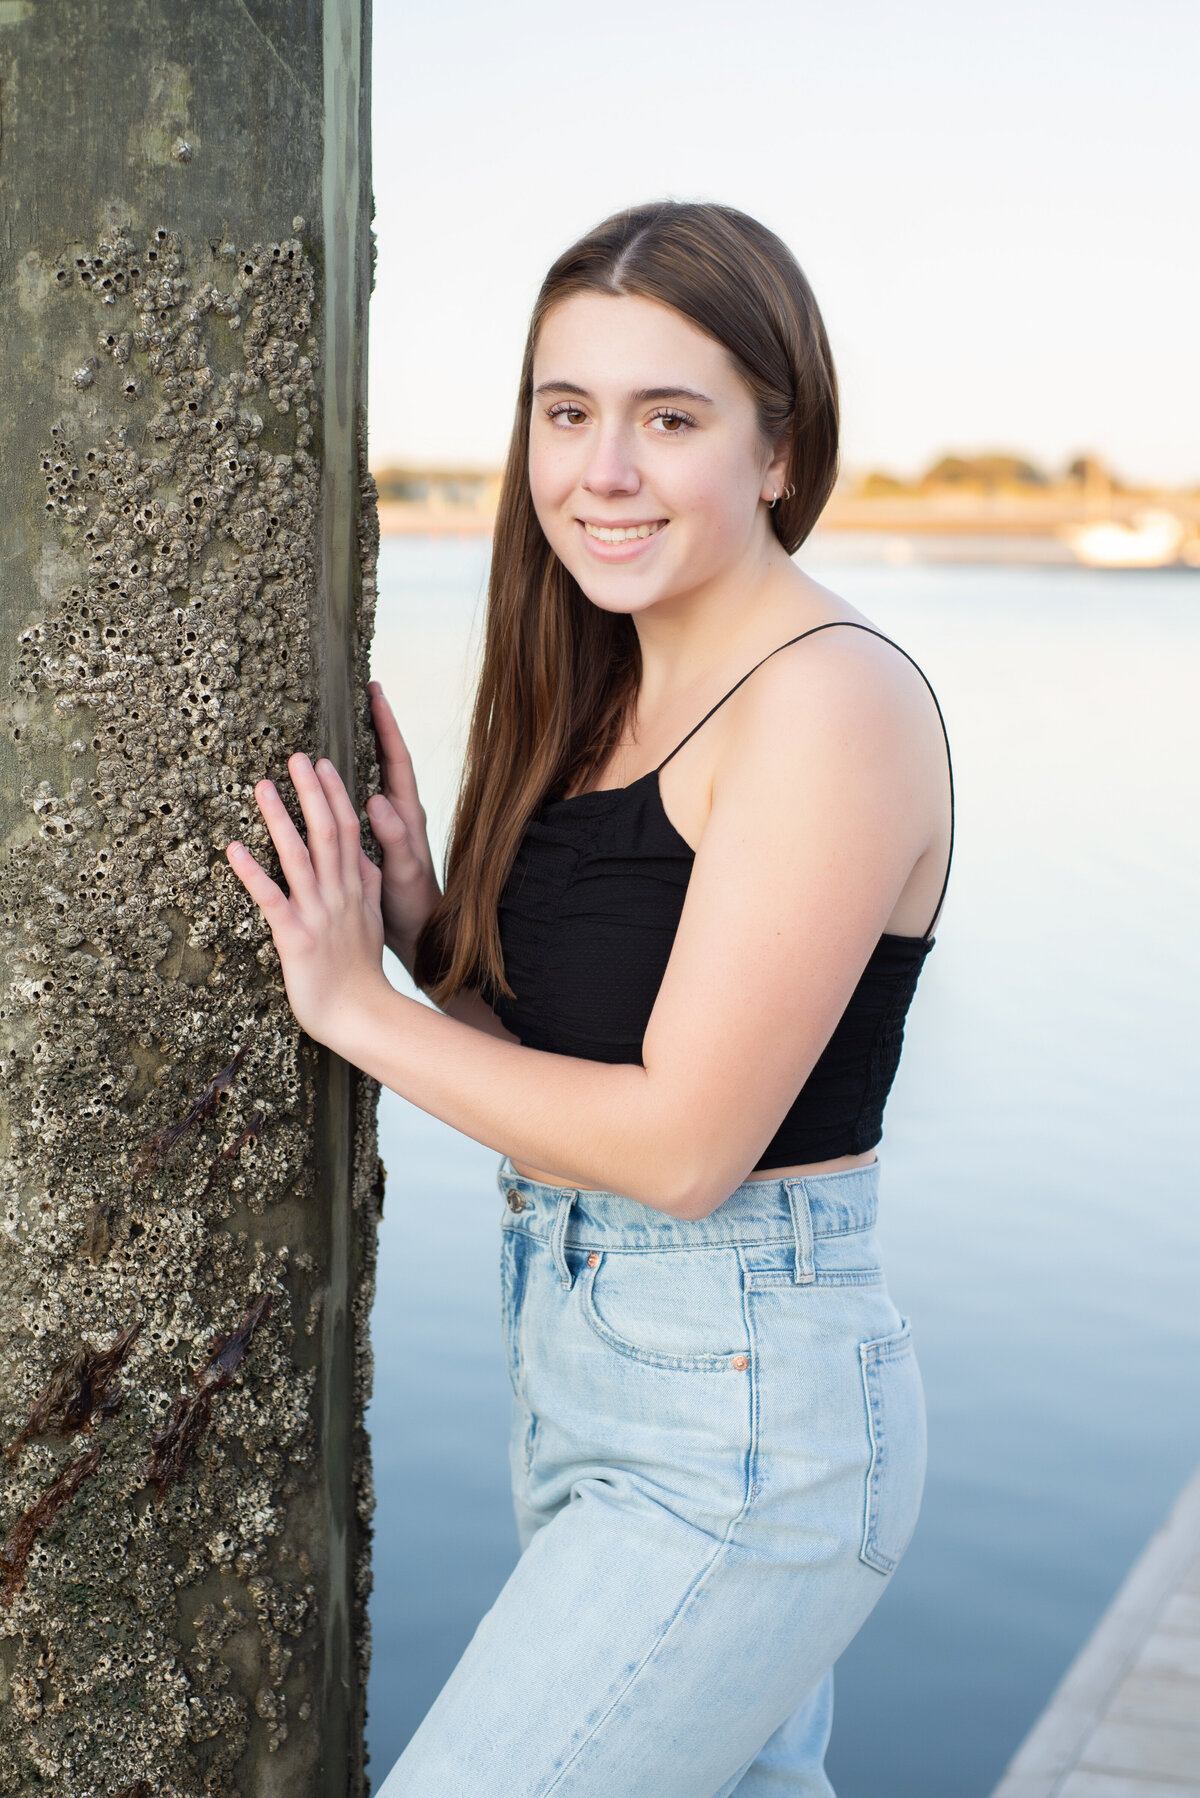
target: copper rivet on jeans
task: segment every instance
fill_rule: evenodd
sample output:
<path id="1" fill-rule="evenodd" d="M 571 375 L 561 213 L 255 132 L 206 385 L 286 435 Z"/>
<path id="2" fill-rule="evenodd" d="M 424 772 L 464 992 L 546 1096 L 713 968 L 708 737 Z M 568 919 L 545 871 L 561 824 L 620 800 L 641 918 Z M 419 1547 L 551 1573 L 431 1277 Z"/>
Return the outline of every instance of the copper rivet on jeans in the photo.
<path id="1" fill-rule="evenodd" d="M 743 1371 L 748 1367 L 748 1357 L 741 1355 L 733 1357 L 732 1366 L 734 1370 Z"/>
<path id="2" fill-rule="evenodd" d="M 600 1255 L 595 1252 L 588 1254 L 587 1263 L 589 1267 L 594 1268 L 599 1265 Z"/>

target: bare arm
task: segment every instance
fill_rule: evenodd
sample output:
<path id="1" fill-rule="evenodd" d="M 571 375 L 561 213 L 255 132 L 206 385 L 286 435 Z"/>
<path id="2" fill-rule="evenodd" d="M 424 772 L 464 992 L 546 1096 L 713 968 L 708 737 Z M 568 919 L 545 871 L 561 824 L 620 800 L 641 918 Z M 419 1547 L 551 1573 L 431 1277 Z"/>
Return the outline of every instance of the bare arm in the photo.
<path id="1" fill-rule="evenodd" d="M 475 989 L 464 989 L 454 995 L 440 1007 L 442 1013 L 476 1030 L 510 1043 L 519 1043 L 519 1039 L 505 1028 L 493 1010 Z"/>
<path id="2" fill-rule="evenodd" d="M 619 1191 L 679 1217 L 701 1217 L 716 1207 L 751 1169 L 825 1045 L 934 827 L 928 720 L 893 651 L 825 643 L 801 667 L 781 653 L 763 671 L 762 687 L 723 758 L 673 950 L 646 1032 L 642 1065 L 610 1065 L 526 1048 L 462 1016 L 443 1015 L 395 993 L 379 975 L 378 874 L 358 848 L 357 820 L 332 765 L 289 764 L 309 829 L 307 849 L 269 782 L 257 791 L 293 895 L 288 900 L 243 849 L 230 859 L 272 926 L 293 1008 L 306 1030 L 422 1108 L 490 1147 L 585 1185 Z"/>

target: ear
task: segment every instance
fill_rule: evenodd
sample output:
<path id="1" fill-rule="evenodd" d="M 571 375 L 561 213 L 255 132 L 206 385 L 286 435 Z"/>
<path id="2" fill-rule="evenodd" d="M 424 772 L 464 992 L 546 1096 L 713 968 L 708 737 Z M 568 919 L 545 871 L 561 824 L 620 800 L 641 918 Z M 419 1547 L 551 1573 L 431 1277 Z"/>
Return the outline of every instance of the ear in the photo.
<path id="1" fill-rule="evenodd" d="M 791 434 L 789 429 L 777 440 L 771 461 L 764 472 L 762 485 L 763 497 L 769 501 L 773 491 L 782 495 L 789 478 L 788 474 L 791 456 Z"/>

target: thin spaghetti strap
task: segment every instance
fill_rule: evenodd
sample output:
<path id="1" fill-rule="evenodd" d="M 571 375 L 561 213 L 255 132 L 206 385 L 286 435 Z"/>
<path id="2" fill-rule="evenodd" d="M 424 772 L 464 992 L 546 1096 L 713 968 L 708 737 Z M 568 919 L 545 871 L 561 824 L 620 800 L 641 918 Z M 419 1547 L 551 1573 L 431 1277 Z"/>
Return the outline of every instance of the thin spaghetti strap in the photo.
<path id="1" fill-rule="evenodd" d="M 655 776 L 726 701 L 764 662 L 783 648 L 830 628 L 854 628 L 875 635 L 898 650 L 920 675 L 932 697 L 942 731 L 946 749 L 950 792 L 950 835 L 945 876 L 930 923 L 923 936 L 927 940 L 940 914 L 948 885 L 954 846 L 955 822 L 955 804 L 953 771 L 949 741 L 943 714 L 936 693 L 924 672 L 908 652 L 880 631 L 852 620 L 833 620 L 811 628 L 772 650 L 748 671 L 705 715 L 657 767 L 654 771 Z"/>
<path id="2" fill-rule="evenodd" d="M 780 645 L 765 656 L 746 673 L 704 716 L 699 722 L 675 747 L 654 771 L 657 775 L 666 764 L 702 727 L 737 689 L 768 659 L 783 648 L 801 640 L 805 637 L 828 627 L 823 625 L 815 627 Z"/>

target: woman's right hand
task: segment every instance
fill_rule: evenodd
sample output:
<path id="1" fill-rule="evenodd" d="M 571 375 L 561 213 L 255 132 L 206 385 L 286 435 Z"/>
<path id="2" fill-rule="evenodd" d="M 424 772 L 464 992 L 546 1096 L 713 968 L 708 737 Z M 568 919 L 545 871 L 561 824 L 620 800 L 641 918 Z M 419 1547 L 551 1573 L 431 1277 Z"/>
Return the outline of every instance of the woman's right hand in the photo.
<path id="1" fill-rule="evenodd" d="M 410 972 L 416 938 L 442 896 L 435 876 L 426 830 L 426 814 L 419 800 L 412 762 L 393 712 L 380 684 L 372 680 L 368 685 L 380 756 L 382 792 L 369 798 L 366 808 L 371 830 L 383 852 L 381 907 L 387 944 Z"/>

